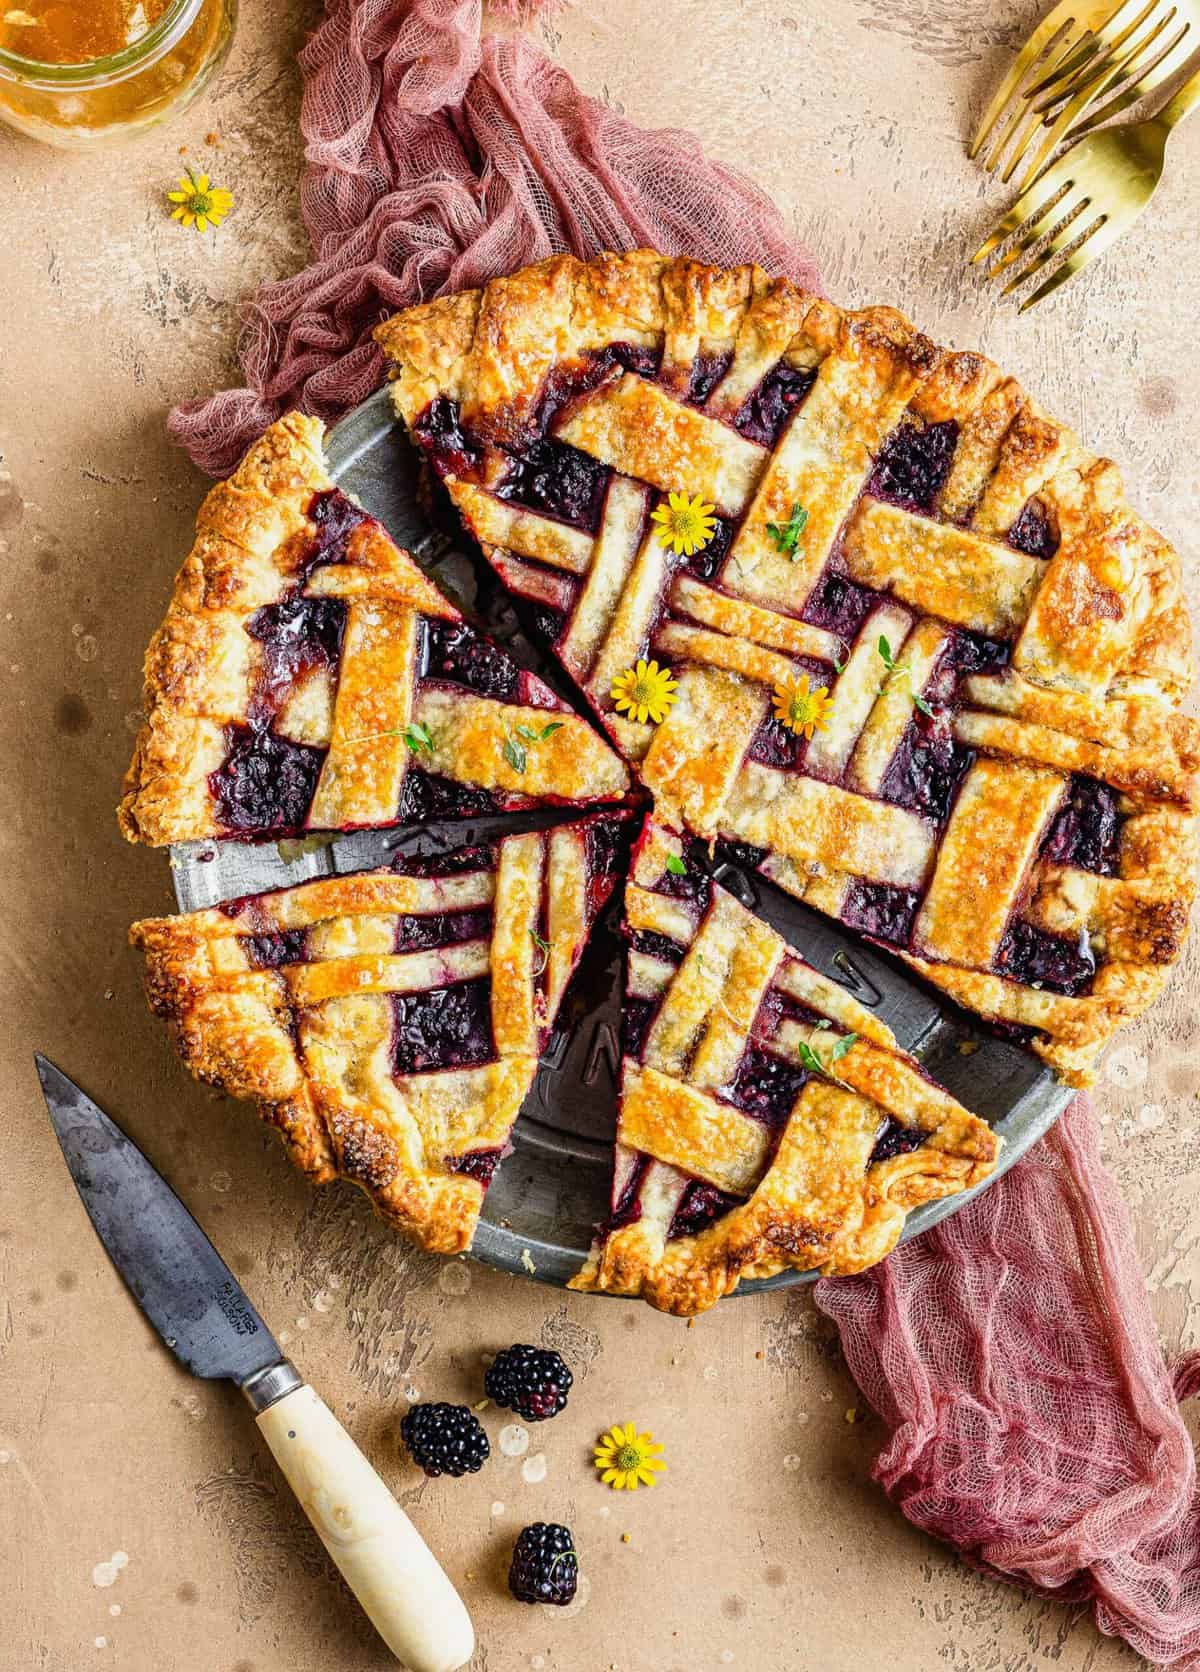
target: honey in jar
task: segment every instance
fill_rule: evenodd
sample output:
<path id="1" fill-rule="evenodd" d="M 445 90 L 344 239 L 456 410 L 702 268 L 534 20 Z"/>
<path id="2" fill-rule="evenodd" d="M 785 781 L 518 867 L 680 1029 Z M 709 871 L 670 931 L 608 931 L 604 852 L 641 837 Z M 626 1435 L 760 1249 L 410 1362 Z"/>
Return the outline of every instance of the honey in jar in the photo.
<path id="1" fill-rule="evenodd" d="M 0 118 L 40 139 L 62 146 L 86 146 L 113 140 L 141 130 L 189 104 L 217 70 L 232 39 L 236 0 L 18 0 L 0 0 Z"/>

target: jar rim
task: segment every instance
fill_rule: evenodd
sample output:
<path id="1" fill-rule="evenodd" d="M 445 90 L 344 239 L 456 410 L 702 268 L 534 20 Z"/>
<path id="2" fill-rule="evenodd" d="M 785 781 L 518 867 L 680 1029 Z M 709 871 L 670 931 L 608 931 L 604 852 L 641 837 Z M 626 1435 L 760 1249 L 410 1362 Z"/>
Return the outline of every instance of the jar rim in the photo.
<path id="1" fill-rule="evenodd" d="M 113 84 L 141 71 L 172 48 L 195 20 L 204 0 L 173 0 L 163 15 L 142 35 L 118 52 L 99 58 L 67 64 L 45 62 L 0 48 L 0 75 L 27 85 L 49 89 L 75 88 L 84 89 Z"/>

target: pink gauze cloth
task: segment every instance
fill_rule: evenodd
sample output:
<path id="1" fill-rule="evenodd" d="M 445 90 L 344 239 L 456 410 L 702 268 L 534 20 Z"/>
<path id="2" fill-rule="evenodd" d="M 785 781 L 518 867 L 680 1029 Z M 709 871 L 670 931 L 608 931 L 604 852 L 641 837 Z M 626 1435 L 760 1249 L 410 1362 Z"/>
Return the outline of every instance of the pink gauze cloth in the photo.
<path id="1" fill-rule="evenodd" d="M 1098 1625 L 1158 1663 L 1200 1669 L 1200 1524 L 1193 1453 L 1175 1402 L 1200 1390 L 1200 1354 L 1176 1367 L 1174 1388 L 1162 1361 L 1126 1209 L 1100 1162 L 1094 1122 L 1082 1099 L 1035 1150 L 969 1206 L 864 1275 L 819 1283 L 817 1302 L 837 1325 L 852 1374 L 891 1432 L 874 1474 L 906 1516 L 988 1572 L 1050 1595 L 1092 1603 Z M 379 387 L 384 368 L 369 331 L 385 315 L 444 291 L 470 286 L 553 253 L 651 246 L 727 265 L 751 258 L 816 290 L 816 267 L 757 188 L 705 156 L 691 135 L 641 130 L 579 89 L 526 38 L 482 39 L 480 0 L 327 0 L 327 16 L 301 56 L 306 82 L 301 120 L 307 160 L 301 198 L 315 259 L 301 275 L 263 288 L 248 316 L 241 351 L 248 387 L 177 408 L 170 427 L 198 464 L 215 474 L 230 470 L 248 443 L 290 405 L 333 420 Z"/>
<path id="2" fill-rule="evenodd" d="M 1200 1668 L 1200 1518 L 1194 1452 L 1177 1403 L 1200 1392 L 1200 1353 L 1187 1353 L 1168 1374 L 1155 1329 L 1127 1208 L 1100 1159 L 1097 1122 L 1082 1096 L 1033 1150 L 971 1203 L 861 1276 L 819 1282 L 816 1303 L 836 1323 L 849 1369 L 891 1434 L 873 1467 L 874 1476 L 912 1524 L 955 1546 L 969 1562 L 995 1575 L 1065 1601 L 1088 1601 L 1101 1631 L 1122 1638 L 1155 1665 Z"/>
<path id="3" fill-rule="evenodd" d="M 264 427 L 292 406 L 331 420 L 368 397 L 384 380 L 383 359 L 370 330 L 390 314 L 447 291 L 468 288 L 553 254 L 651 247 L 727 266 L 751 260 L 815 290 L 818 270 L 765 195 L 745 178 L 705 157 L 696 138 L 680 131 L 644 131 L 579 88 L 525 36 L 481 37 L 481 0 L 327 0 L 326 17 L 300 55 L 305 84 L 300 117 L 306 157 L 301 206 L 314 251 L 313 264 L 295 277 L 263 287 L 248 313 L 239 350 L 248 387 L 178 406 L 168 428 L 202 470 L 225 475 Z M 508 11 L 526 17 L 541 7 L 516 4 Z"/>

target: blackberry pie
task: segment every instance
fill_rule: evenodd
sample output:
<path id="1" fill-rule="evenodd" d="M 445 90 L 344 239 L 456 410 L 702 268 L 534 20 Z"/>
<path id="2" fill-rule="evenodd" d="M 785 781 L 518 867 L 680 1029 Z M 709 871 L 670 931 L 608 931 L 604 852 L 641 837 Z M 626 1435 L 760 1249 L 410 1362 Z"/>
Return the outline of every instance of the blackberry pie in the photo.
<path id="1" fill-rule="evenodd" d="M 940 349 L 888 307 L 848 312 L 749 266 L 725 271 L 640 250 L 584 263 L 564 256 L 404 312 L 378 328 L 400 417 L 499 576 L 534 609 L 545 637 L 649 792 L 660 822 L 723 843 L 786 889 L 899 955 L 948 995 L 1024 1040 L 1070 1083 L 1086 1083 L 1103 1042 L 1156 996 L 1183 942 L 1194 887 L 1197 724 L 1177 711 L 1192 676 L 1191 637 L 1176 552 L 1128 506 L 1117 466 L 1095 457 L 982 355 Z"/>
<path id="2" fill-rule="evenodd" d="M 135 923 L 129 935 L 146 959 L 146 989 L 152 1009 L 170 1023 L 181 1057 L 195 1075 L 232 1096 L 254 1102 L 314 1183 L 341 1177 L 361 1186 L 383 1217 L 426 1249 L 451 1255 L 469 1248 L 485 1191 L 499 1163 L 589 932 L 618 880 L 619 815 L 593 814 L 584 820 L 423 859 L 397 858 L 388 869 L 345 875 L 228 902 L 220 907 Z"/>
<path id="3" fill-rule="evenodd" d="M 1001 1141 L 901 1053 L 889 1028 L 710 877 L 701 843 L 650 824 L 639 843 L 625 893 L 624 926 L 628 944 L 621 1077 L 611 1214 L 573 1288 L 642 1297 L 661 1310 L 688 1315 L 706 1309 L 748 1277 L 769 1277 L 789 1268 L 837 1274 L 859 1271 L 883 1258 L 897 1242 L 910 1209 L 977 1184 L 991 1172 Z"/>

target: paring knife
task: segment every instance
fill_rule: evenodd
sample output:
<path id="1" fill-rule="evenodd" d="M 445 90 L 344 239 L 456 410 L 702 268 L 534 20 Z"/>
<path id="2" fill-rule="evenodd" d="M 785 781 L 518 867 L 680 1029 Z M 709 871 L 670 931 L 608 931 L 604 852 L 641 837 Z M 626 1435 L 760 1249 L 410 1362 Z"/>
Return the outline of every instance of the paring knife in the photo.
<path id="1" fill-rule="evenodd" d="M 78 1192 L 107 1251 L 143 1311 L 178 1360 L 197 1377 L 230 1379 L 242 1390 L 256 1414 L 258 1427 L 316 1532 L 390 1650 L 413 1672 L 456 1672 L 474 1653 L 474 1633 L 465 1606 L 440 1566 L 379 1475 L 313 1389 L 302 1382 L 233 1275 L 188 1210 L 135 1145 L 79 1087 L 39 1053 L 35 1059 L 50 1116 Z"/>

